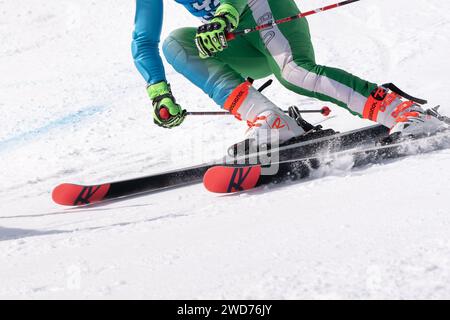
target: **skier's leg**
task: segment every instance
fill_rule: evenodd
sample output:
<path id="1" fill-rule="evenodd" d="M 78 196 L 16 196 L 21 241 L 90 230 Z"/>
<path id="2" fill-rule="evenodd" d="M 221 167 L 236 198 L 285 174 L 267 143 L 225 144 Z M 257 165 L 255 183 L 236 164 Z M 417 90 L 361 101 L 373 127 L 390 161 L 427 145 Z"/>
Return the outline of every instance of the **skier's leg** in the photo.
<path id="1" fill-rule="evenodd" d="M 164 42 L 163 51 L 167 60 L 174 68 L 178 72 L 182 74 L 193 83 L 200 88 L 214 100 L 219 106 L 223 107 L 227 98 L 232 92 L 237 87 L 245 81 L 244 77 L 250 77 L 254 79 L 259 79 L 272 74 L 271 68 L 268 63 L 267 58 L 263 54 L 244 39 L 240 38 L 230 43 L 228 49 L 214 57 L 207 59 L 201 59 L 194 41 L 196 30 L 195 28 L 184 28 L 173 31 Z"/>
<path id="2" fill-rule="evenodd" d="M 359 78 L 345 71 L 338 69 L 316 64 L 313 46 L 311 41 L 308 23 L 306 19 L 300 19 L 265 30 L 250 38 L 254 45 L 267 55 L 274 73 L 282 84 L 289 89 L 302 95 L 313 97 L 325 101 L 329 101 L 348 109 L 354 114 L 362 115 L 367 98 L 377 85 Z M 255 24 L 261 24 L 272 20 L 294 15 L 300 12 L 293 0 L 280 1 L 274 0 L 259 0 L 249 5 Z"/>

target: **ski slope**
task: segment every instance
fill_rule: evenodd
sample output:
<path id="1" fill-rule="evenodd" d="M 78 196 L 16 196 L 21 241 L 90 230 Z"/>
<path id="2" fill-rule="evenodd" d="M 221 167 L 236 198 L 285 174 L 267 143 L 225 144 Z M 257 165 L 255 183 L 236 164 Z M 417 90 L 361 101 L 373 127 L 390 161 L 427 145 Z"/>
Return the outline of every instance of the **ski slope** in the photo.
<path id="1" fill-rule="evenodd" d="M 113 298 L 175 299 L 368 299 L 450 298 L 450 149 L 350 171 L 346 160 L 329 172 L 317 172 L 316 177 L 306 181 L 261 189 L 245 194 L 224 197 L 211 194 L 199 185 L 84 209 L 66 209 L 51 203 L 51 188 L 62 182 L 93 183 L 130 178 L 203 162 L 221 156 L 228 145 L 241 139 L 246 126 L 232 117 L 187 119 L 179 129 L 165 130 L 153 125 L 144 83 L 133 64 L 130 49 L 135 1 L 111 0 L 0 1 L 0 299 Z M 365 0 L 350 6 L 309 18 L 318 62 L 345 69 L 374 82 L 393 82 L 413 95 L 427 97 L 432 106 L 441 104 L 443 113 L 449 116 L 450 32 L 450 2 L 437 0 Z M 167 74 L 179 102 L 190 111 L 213 110 L 217 107 L 200 91 L 167 65 Z M 288 92 L 277 83 L 265 91 L 273 101 L 282 106 L 320 107 L 325 104 Z M 183 8 L 172 1 L 166 1 L 164 36 L 176 27 L 199 25 Z M 336 116 L 323 125 L 340 130 L 347 130 L 371 124 L 331 105 Z M 328 4 L 330 0 L 297 1 L 304 11 Z M 323 120 L 319 115 L 307 118 L 313 122 Z"/>

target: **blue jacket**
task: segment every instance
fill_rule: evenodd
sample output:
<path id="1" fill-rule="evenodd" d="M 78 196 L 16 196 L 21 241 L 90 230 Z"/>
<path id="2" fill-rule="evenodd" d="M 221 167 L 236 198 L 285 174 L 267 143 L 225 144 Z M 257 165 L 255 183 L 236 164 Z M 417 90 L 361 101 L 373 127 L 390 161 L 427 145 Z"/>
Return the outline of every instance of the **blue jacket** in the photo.
<path id="1" fill-rule="evenodd" d="M 161 58 L 159 51 L 159 45 L 161 32 L 163 21 L 163 0 L 136 0 L 135 29 L 133 33 L 132 52 L 135 64 L 137 68 L 149 85 L 163 81 L 166 81 L 165 73 Z M 178 3 L 182 4 L 193 15 L 204 20 L 209 20 L 213 17 L 217 7 L 221 4 L 221 0 L 174 0 Z"/>

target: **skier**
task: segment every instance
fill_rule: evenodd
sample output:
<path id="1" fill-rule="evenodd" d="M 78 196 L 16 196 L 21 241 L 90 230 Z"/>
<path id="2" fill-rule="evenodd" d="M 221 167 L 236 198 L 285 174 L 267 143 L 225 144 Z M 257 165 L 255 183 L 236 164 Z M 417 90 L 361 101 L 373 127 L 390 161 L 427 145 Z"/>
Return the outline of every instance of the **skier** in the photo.
<path id="1" fill-rule="evenodd" d="M 263 129 L 276 130 L 281 143 L 305 133 L 301 127 L 265 96 L 253 88 L 246 78 L 260 79 L 273 74 L 284 87 L 299 94 L 330 102 L 347 109 L 354 114 L 381 124 L 391 129 L 391 133 L 397 132 L 408 135 L 431 134 L 447 126 L 437 118 L 427 114 L 419 104 L 405 98 L 397 92 L 359 78 L 343 70 L 316 64 L 307 19 L 301 19 L 243 36 L 227 43 L 226 34 L 235 30 L 249 28 L 289 16 L 297 15 L 299 10 L 294 0 L 174 0 L 186 7 L 190 13 L 203 20 L 203 25 L 198 28 L 184 28 L 173 31 L 163 44 L 163 51 L 167 60 L 173 67 L 212 98 L 217 104 L 248 124 L 247 138 L 258 138 Z M 187 113 L 176 101 L 167 82 L 159 51 L 159 42 L 163 19 L 163 0 L 136 0 L 135 30 L 133 34 L 132 50 L 135 64 L 147 83 L 147 92 L 153 104 L 153 115 L 155 123 L 164 128 L 172 128 L 181 124 Z"/>

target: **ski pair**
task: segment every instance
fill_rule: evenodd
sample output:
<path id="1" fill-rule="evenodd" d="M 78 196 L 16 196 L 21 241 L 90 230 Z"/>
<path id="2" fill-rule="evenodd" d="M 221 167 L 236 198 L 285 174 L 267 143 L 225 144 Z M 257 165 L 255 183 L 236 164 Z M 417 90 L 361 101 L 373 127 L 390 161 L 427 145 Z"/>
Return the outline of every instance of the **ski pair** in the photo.
<path id="1" fill-rule="evenodd" d="M 80 206 L 122 198 L 147 194 L 203 182 L 208 190 L 221 193 L 236 192 L 247 190 L 270 183 L 275 183 L 287 180 L 295 180 L 307 177 L 313 169 L 329 164 L 332 159 L 342 155 L 353 155 L 353 167 L 369 164 L 382 160 L 450 147 L 450 131 L 445 131 L 434 136 L 388 142 L 384 145 L 376 145 L 375 141 L 380 141 L 388 137 L 388 129 L 382 126 L 374 126 L 344 133 L 340 133 L 318 138 L 312 134 L 311 139 L 290 145 L 280 147 L 280 153 L 279 169 L 277 175 L 261 175 L 262 165 L 239 166 L 227 165 L 231 160 L 228 156 L 218 161 L 135 179 L 96 185 L 61 184 L 54 189 L 52 195 L 55 202 L 61 205 L 72 206 Z"/>

